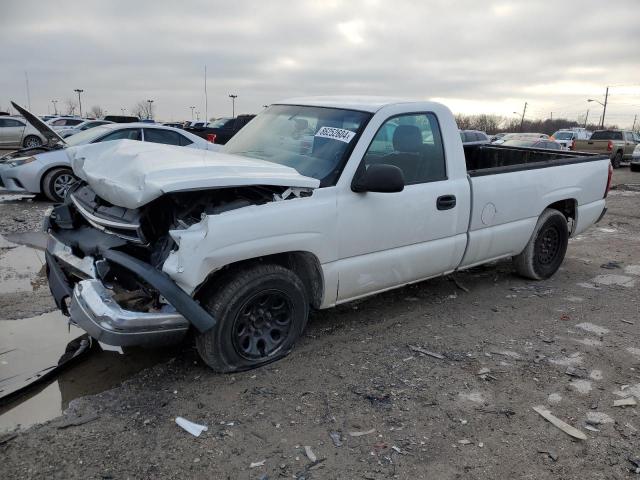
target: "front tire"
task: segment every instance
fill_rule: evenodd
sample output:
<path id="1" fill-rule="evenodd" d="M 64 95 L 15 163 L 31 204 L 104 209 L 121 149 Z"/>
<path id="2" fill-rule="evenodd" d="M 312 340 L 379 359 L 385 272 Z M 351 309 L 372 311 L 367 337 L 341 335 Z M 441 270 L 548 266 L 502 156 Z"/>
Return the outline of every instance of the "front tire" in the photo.
<path id="1" fill-rule="evenodd" d="M 63 201 L 67 191 L 78 179 L 69 168 L 57 168 L 48 172 L 45 176 L 42 182 L 42 189 L 45 196 L 50 200 L 58 203 Z"/>
<path id="2" fill-rule="evenodd" d="M 567 220 L 563 214 L 557 210 L 549 208 L 543 211 L 539 218 L 531 238 L 523 252 L 513 258 L 513 262 L 516 272 L 524 277 L 536 280 L 541 280 L 549 278 L 558 270 L 564 259 L 568 243 L 569 233 Z"/>
<path id="3" fill-rule="evenodd" d="M 216 327 L 196 336 L 196 346 L 201 359 L 215 371 L 222 373 L 252 369 L 279 359 L 289 354 L 306 325 L 309 312 L 309 303 L 303 283 L 293 272 L 281 266 L 273 264 L 260 264 L 228 274 L 218 281 L 203 296 L 203 306 L 217 321 Z"/>
<path id="4" fill-rule="evenodd" d="M 620 165 L 622 161 L 623 156 L 622 152 L 617 152 L 613 158 L 612 157 L 611 161 L 613 168 L 620 168 Z"/>
<path id="5" fill-rule="evenodd" d="M 22 145 L 26 148 L 33 148 L 38 147 L 42 145 L 42 141 L 39 137 L 32 135 L 28 135 L 24 140 Z"/>

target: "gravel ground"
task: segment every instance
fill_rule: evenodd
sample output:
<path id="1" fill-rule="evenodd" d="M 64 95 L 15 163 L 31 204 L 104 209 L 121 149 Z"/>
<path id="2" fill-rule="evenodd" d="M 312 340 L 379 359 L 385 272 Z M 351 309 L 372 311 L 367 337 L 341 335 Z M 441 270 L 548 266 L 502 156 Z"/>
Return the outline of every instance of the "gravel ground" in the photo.
<path id="1" fill-rule="evenodd" d="M 508 261 L 457 274 L 455 278 L 441 278 L 313 314 L 306 333 L 292 354 L 282 361 L 254 371 L 230 375 L 211 374 L 189 346 L 171 360 L 138 373 L 117 388 L 72 401 L 64 416 L 30 428 L 0 446 L 0 478 L 123 478 L 310 479 L 597 478 L 638 478 L 629 459 L 640 459 L 640 406 L 613 407 L 614 400 L 634 396 L 640 402 L 640 326 L 638 288 L 640 281 L 640 192 L 629 184 L 640 184 L 640 174 L 617 169 L 605 219 L 597 226 L 571 241 L 562 270 L 545 282 L 530 282 L 514 276 Z M 45 203 L 23 201 L 0 205 L 0 232 L 35 230 Z M 15 297 L 0 294 L 0 309 L 14 319 L 22 308 L 25 317 L 51 308 L 38 287 L 14 308 Z M 533 411 L 539 405 L 586 434 L 587 440 L 575 440 Z M 173 422 L 177 415 L 209 427 L 199 438 L 191 436 Z M 408 348 L 414 345 L 435 353 L 435 358 Z M 9 220 L 13 215 L 26 219 L 17 223 Z"/>

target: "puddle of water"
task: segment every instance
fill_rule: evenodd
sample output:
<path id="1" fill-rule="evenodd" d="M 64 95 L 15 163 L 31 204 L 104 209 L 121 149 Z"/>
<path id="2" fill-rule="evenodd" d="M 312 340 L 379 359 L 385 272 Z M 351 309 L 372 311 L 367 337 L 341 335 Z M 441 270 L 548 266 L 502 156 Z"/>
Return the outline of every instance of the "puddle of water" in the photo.
<path id="1" fill-rule="evenodd" d="M 0 433 L 29 426 L 58 417 L 73 399 L 101 392 L 114 387 L 141 370 L 167 360 L 176 353 L 176 349 L 130 349 L 124 355 L 110 351 L 102 351 L 98 346 L 83 358 L 61 373 L 54 381 L 36 387 L 27 394 L 0 407 Z M 29 383 L 34 374 L 57 364 L 68 343 L 84 333 L 80 328 L 68 326 L 67 319 L 60 312 L 56 311 L 25 319 L 0 321 L 0 353 L 0 368 L 0 396 Z"/>
<path id="2" fill-rule="evenodd" d="M 44 272 L 45 260 L 44 253 L 26 246 L 20 246 L 13 248 L 0 250 L 0 294 L 34 291 L 32 283 L 37 275 Z"/>

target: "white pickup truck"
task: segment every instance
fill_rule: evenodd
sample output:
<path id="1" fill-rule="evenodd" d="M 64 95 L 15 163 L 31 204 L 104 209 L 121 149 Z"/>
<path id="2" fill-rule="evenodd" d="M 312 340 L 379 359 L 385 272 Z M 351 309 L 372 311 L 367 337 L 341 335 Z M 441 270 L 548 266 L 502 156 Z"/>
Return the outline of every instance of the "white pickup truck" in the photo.
<path id="1" fill-rule="evenodd" d="M 443 104 L 368 98 L 315 98 L 295 99 L 273 105 L 250 122 L 219 152 L 197 151 L 124 140 L 69 149 L 75 174 L 81 179 L 44 221 L 50 238 L 46 254 L 50 287 L 59 307 L 94 338 L 110 345 L 148 345 L 180 341 L 191 332 L 203 360 L 216 371 L 227 372 L 255 367 L 287 355 L 305 327 L 310 309 L 324 308 L 505 257 L 512 257 L 516 272 L 531 279 L 544 279 L 554 274 L 564 259 L 569 236 L 578 234 L 603 217 L 612 169 L 608 157 L 579 153 L 484 145 L 463 147 L 453 115 Z"/>

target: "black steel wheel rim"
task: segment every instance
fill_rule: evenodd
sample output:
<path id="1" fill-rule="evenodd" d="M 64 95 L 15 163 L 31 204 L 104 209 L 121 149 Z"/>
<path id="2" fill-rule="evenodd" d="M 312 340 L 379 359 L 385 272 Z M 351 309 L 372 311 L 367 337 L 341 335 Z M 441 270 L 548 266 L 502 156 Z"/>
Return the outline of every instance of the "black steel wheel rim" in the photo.
<path id="1" fill-rule="evenodd" d="M 287 339 L 292 328 L 294 311 L 292 302 L 288 295 L 278 290 L 266 290 L 257 293 L 248 299 L 239 310 L 234 321 L 232 332 L 232 341 L 234 348 L 239 355 L 250 360 L 257 360 L 270 357 L 280 349 Z"/>
<path id="2" fill-rule="evenodd" d="M 561 243 L 560 240 L 560 233 L 556 226 L 550 226 L 544 230 L 538 239 L 537 251 L 538 253 L 538 260 L 540 264 L 547 265 L 551 264 L 556 259 L 559 252 Z"/>

